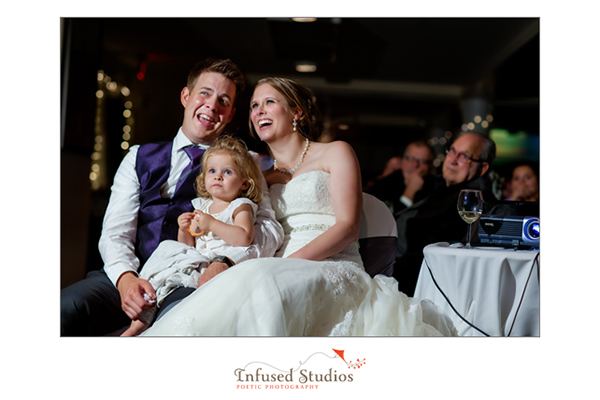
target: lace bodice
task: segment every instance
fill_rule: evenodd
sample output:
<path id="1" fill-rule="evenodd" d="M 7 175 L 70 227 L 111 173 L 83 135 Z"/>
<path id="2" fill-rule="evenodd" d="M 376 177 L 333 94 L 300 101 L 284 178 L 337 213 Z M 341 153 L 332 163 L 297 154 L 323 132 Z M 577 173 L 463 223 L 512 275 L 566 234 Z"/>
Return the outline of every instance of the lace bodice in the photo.
<path id="1" fill-rule="evenodd" d="M 276 256 L 285 257 L 304 246 L 335 224 L 335 217 L 329 184 L 330 176 L 326 171 L 311 171 L 300 175 L 285 184 L 273 184 L 270 188 L 271 201 L 277 218 L 282 225 L 285 233 L 284 243 L 281 249 L 277 252 Z M 358 243 L 354 242 L 343 252 L 329 259 L 339 261 L 351 261 L 358 265 L 362 265 L 358 249 Z"/>
<path id="2" fill-rule="evenodd" d="M 276 218 L 280 221 L 284 221 L 289 217 L 300 214 L 315 214 L 328 215 L 334 217 L 334 211 L 330 193 L 329 182 L 330 175 L 323 171 L 311 171 L 300 175 L 290 181 L 286 184 L 273 184 L 270 188 L 271 201 L 276 214 Z"/>

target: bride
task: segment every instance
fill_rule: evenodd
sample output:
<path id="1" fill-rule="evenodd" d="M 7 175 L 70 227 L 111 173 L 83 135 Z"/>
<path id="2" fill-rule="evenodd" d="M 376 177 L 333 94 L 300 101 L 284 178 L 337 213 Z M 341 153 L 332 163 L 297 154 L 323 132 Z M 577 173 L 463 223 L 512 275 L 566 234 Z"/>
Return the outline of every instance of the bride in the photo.
<path id="1" fill-rule="evenodd" d="M 214 277 L 158 320 L 144 335 L 149 336 L 445 336 L 457 335 L 451 320 L 430 302 L 411 299 L 397 290 L 397 280 L 379 275 L 373 279 L 364 271 L 357 244 L 362 204 L 362 198 L 359 163 L 352 148 L 345 142 L 320 143 L 316 141 L 322 132 L 320 114 L 311 91 L 297 82 L 282 78 L 266 78 L 258 82 L 251 101 L 250 130 L 268 145 L 274 159 L 274 166 L 265 173 L 274 210 L 285 231 L 285 240 L 275 257 L 249 260 L 234 266 Z"/>

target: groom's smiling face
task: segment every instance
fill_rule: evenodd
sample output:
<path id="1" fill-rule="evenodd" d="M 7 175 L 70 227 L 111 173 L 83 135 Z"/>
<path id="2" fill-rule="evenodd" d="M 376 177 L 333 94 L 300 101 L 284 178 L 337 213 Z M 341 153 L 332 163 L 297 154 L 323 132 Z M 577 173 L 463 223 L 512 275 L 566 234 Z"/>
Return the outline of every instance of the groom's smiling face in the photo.
<path id="1" fill-rule="evenodd" d="M 198 78 L 192 89 L 185 87 L 181 94 L 181 101 L 185 109 L 182 130 L 186 137 L 195 144 L 211 145 L 216 141 L 226 125 L 233 118 L 235 111 L 233 105 L 236 94 L 236 88 L 235 83 L 220 73 L 212 72 L 204 72 Z"/>

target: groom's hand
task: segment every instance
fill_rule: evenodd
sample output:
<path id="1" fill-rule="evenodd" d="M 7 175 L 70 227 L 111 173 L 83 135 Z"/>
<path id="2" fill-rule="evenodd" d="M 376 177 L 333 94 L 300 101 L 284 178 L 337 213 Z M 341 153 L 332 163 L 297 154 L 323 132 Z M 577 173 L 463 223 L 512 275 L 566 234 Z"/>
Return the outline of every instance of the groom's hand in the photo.
<path id="1" fill-rule="evenodd" d="M 226 263 L 222 262 L 212 262 L 207 268 L 204 272 L 199 279 L 198 283 L 198 287 L 202 286 L 202 285 L 210 280 L 220 273 L 228 269 L 230 267 Z"/>
<path id="2" fill-rule="evenodd" d="M 129 318 L 133 320 L 138 318 L 141 313 L 146 309 L 152 307 L 152 304 L 145 301 L 142 294 L 146 293 L 155 299 L 155 292 L 152 286 L 148 281 L 138 277 L 133 273 L 129 272 L 125 272 L 119 279 L 117 283 L 117 288 L 120 294 L 122 306 L 123 310 Z"/>

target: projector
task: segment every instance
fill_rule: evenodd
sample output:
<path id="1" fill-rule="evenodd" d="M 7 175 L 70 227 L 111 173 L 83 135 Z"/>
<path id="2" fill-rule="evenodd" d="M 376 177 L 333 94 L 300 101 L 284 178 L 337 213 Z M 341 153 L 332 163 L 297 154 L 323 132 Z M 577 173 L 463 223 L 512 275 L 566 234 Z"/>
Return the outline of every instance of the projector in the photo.
<path id="1" fill-rule="evenodd" d="M 540 225 L 538 217 L 505 215 L 504 216 L 492 215 L 481 215 L 479 223 L 478 234 L 480 242 L 496 245 L 520 247 L 518 246 L 535 247 L 539 247 Z"/>

